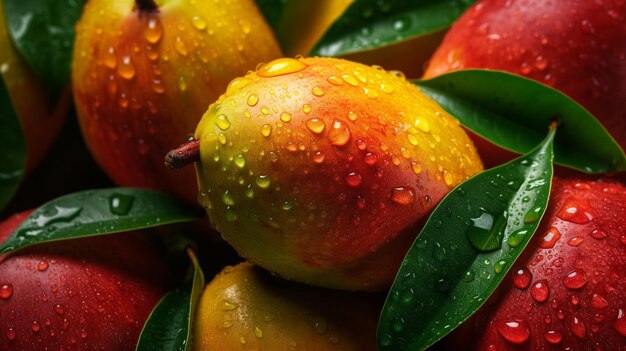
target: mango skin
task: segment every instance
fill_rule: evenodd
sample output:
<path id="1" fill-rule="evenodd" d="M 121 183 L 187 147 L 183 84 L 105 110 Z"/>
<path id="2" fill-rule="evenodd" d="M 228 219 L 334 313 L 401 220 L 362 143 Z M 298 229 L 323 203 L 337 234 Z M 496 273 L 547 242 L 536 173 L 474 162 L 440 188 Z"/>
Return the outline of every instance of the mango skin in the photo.
<path id="1" fill-rule="evenodd" d="M 158 10 L 154 12 L 141 12 L 135 9 L 135 0 L 96 0 L 87 2 L 83 15 L 78 24 L 72 64 L 74 96 L 80 124 L 86 142 L 95 160 L 118 185 L 154 188 L 174 194 L 196 204 L 196 191 L 193 168 L 174 172 L 163 167 L 163 157 L 170 149 L 183 143 L 211 102 L 216 100 L 231 79 L 255 68 L 258 63 L 266 62 L 281 55 L 280 50 L 272 33 L 253 1 L 230 0 L 185 2 L 174 0 L 158 0 Z"/>
<path id="2" fill-rule="evenodd" d="M 231 83 L 226 93 L 210 107 L 198 126 L 195 137 L 200 140 L 200 162 L 197 167 L 201 203 L 207 210 L 211 221 L 224 237 L 243 257 L 286 278 L 324 287 L 353 290 L 380 290 L 389 286 L 405 253 L 418 231 L 418 225 L 451 188 L 483 169 L 482 164 L 470 140 L 455 120 L 433 101 L 401 77 L 378 68 L 333 58 L 306 58 L 302 59 L 279 59 Z"/>
<path id="3" fill-rule="evenodd" d="M 61 128 L 69 110 L 71 101 L 71 95 L 68 89 L 61 92 L 58 101 L 52 98 L 43 84 L 35 75 L 12 43 L 4 12 L 4 2 L 0 2 L 0 72 L 9 92 L 15 110 L 21 122 L 27 147 L 26 164 L 27 173 L 32 170 L 44 156 L 54 141 Z"/>
<path id="4" fill-rule="evenodd" d="M 282 281 L 271 276 L 260 268 L 249 263 L 242 263 L 233 267 L 226 267 L 206 288 L 197 307 L 194 326 L 194 349 L 200 351 L 265 350 L 376 351 L 376 328 L 379 311 L 382 304 L 378 296 L 369 296 L 361 294 L 314 288 Z"/>

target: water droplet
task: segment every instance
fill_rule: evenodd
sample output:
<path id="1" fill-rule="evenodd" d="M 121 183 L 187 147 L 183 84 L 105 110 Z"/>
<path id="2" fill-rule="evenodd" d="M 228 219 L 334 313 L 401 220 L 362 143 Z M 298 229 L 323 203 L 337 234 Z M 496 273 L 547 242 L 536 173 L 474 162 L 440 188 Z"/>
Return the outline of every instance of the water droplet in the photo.
<path id="1" fill-rule="evenodd" d="M 32 325 L 31 323 L 31 330 L 34 332 L 39 332 L 40 328 L 40 324 L 36 321 L 33 321 Z"/>
<path id="2" fill-rule="evenodd" d="M 515 286 L 520 289 L 526 289 L 530 284 L 532 280 L 532 274 L 529 270 L 525 268 L 522 268 L 517 270 L 517 271 L 513 273 L 513 277 L 512 279 Z"/>
<path id="3" fill-rule="evenodd" d="M 2 284 L 4 285 L 0 286 L 0 299 L 4 299 L 4 300 L 8 299 L 12 296 L 13 292 L 13 286 L 10 284 Z"/>
<path id="4" fill-rule="evenodd" d="M 301 71 L 307 67 L 307 65 L 300 61 L 295 59 L 289 58 L 281 58 L 272 61 L 258 69 L 257 75 L 261 77 L 273 77 L 281 75 L 289 74 Z"/>
<path id="5" fill-rule="evenodd" d="M 193 16 L 191 19 L 192 25 L 197 29 L 201 31 L 203 31 L 205 28 L 206 30 L 207 24 L 206 22 L 202 17 L 198 16 Z"/>
<path id="6" fill-rule="evenodd" d="M 60 314 L 58 315 L 63 315 L 64 313 L 64 309 L 61 304 L 56 304 L 53 309 L 54 309 L 55 313 Z"/>
<path id="7" fill-rule="evenodd" d="M 271 125 L 267 124 L 265 124 L 261 127 L 260 131 L 261 135 L 265 137 L 269 137 L 271 133 L 272 129 Z"/>
<path id="8" fill-rule="evenodd" d="M 342 80 L 348 84 L 355 87 L 359 85 L 359 83 L 357 79 L 352 76 L 348 74 L 345 74 L 341 76 Z"/>
<path id="9" fill-rule="evenodd" d="M 46 271 L 49 267 L 49 266 L 48 262 L 44 261 L 40 261 L 37 265 L 37 270 L 41 272 L 42 272 Z"/>
<path id="10" fill-rule="evenodd" d="M 260 188 L 265 189 L 269 188 L 271 181 L 270 177 L 266 175 L 262 175 L 258 177 L 257 176 L 256 183 Z"/>
<path id="11" fill-rule="evenodd" d="M 562 336 L 559 332 L 555 331 L 548 331 L 544 333 L 544 339 L 549 343 L 554 345 L 559 344 L 562 340 L 563 337 Z"/>
<path id="12" fill-rule="evenodd" d="M 585 238 L 576 236 L 576 237 L 571 238 L 568 242 L 568 245 L 575 247 L 579 246 L 584 240 L 584 239 Z"/>
<path id="13" fill-rule="evenodd" d="M 364 163 L 370 166 L 372 166 L 376 164 L 378 159 L 376 154 L 369 152 L 364 155 Z"/>
<path id="14" fill-rule="evenodd" d="M 304 104 L 302 108 L 303 112 L 306 114 L 310 113 L 312 110 L 311 106 L 308 104 Z"/>
<path id="15" fill-rule="evenodd" d="M 314 320 L 314 324 L 313 326 L 314 330 L 316 333 L 321 335 L 326 333 L 328 329 L 328 323 L 325 319 L 321 318 Z"/>
<path id="16" fill-rule="evenodd" d="M 117 63 L 117 58 L 114 47 L 110 47 L 105 51 L 104 58 L 104 63 L 108 68 L 113 69 L 116 67 Z"/>
<path id="17" fill-rule="evenodd" d="M 113 214 L 121 216 L 127 215 L 132 207 L 135 197 L 131 195 L 122 194 L 118 193 L 113 193 L 109 198 L 109 209 Z"/>
<path id="18" fill-rule="evenodd" d="M 585 224 L 591 221 L 595 217 L 594 212 L 590 205 L 585 201 L 578 199 L 568 198 L 563 205 L 557 214 L 560 219 L 571 222 L 577 224 Z"/>
<path id="19" fill-rule="evenodd" d="M 570 289 L 579 289 L 585 286 L 587 282 L 585 270 L 581 269 L 575 269 L 566 275 L 566 276 L 563 280 L 563 284 Z"/>
<path id="20" fill-rule="evenodd" d="M 395 187 L 392 189 L 391 200 L 394 202 L 401 205 L 409 205 L 413 203 L 415 199 L 415 192 L 413 188 L 409 187 Z"/>
<path id="21" fill-rule="evenodd" d="M 621 334 L 621 335 L 626 337 L 626 318 L 623 310 L 619 309 L 618 313 L 618 317 L 614 323 L 613 328 Z"/>
<path id="22" fill-rule="evenodd" d="M 133 78 L 135 76 L 136 72 L 135 68 L 130 56 L 126 54 L 126 56 L 121 57 L 120 61 L 118 65 L 117 70 L 118 74 L 123 78 L 129 80 Z"/>
<path id="23" fill-rule="evenodd" d="M 246 163 L 246 161 L 243 155 L 239 154 L 239 155 L 235 157 L 234 161 L 235 165 L 239 168 L 244 168 Z"/>
<path id="24" fill-rule="evenodd" d="M 239 307 L 238 306 L 237 304 L 226 301 L 225 301 L 222 306 L 222 310 L 225 311 L 230 311 L 235 310 Z"/>
<path id="25" fill-rule="evenodd" d="M 263 333 L 262 329 L 260 329 L 257 325 L 254 330 L 254 333 L 256 337 L 260 339 L 263 338 Z"/>
<path id="26" fill-rule="evenodd" d="M 14 327 L 9 327 L 6 332 L 6 336 L 9 341 L 11 341 L 15 340 L 16 336 L 16 331 Z"/>
<path id="27" fill-rule="evenodd" d="M 231 126 L 231 124 L 226 115 L 222 114 L 221 114 L 216 117 L 215 123 L 220 129 L 225 131 L 226 130 Z"/>
<path id="28" fill-rule="evenodd" d="M 178 87 L 181 92 L 185 92 L 187 89 L 187 82 L 185 78 L 186 77 L 180 76 L 178 80 Z"/>
<path id="29" fill-rule="evenodd" d="M 292 115 L 290 113 L 286 112 L 282 112 L 280 115 L 280 120 L 286 123 L 292 120 Z"/>
<path id="30" fill-rule="evenodd" d="M 494 216 L 484 211 L 480 216 L 470 219 L 471 225 L 467 228 L 465 233 L 471 244 L 479 251 L 486 252 L 497 250 L 501 247 L 504 235 L 504 230 L 506 226 L 506 219 L 502 214 L 494 222 Z"/>
<path id="31" fill-rule="evenodd" d="M 327 81 L 332 84 L 338 86 L 344 85 L 343 84 L 343 80 L 335 76 L 329 76 L 328 78 L 327 76 Z"/>
<path id="32" fill-rule="evenodd" d="M 445 183 L 448 187 L 452 186 L 454 183 L 454 179 L 451 173 L 446 170 L 443 170 L 442 173 L 443 178 Z"/>
<path id="33" fill-rule="evenodd" d="M 151 16 L 148 18 L 146 26 L 144 30 L 144 36 L 146 40 L 150 43 L 154 44 L 158 43 L 161 38 L 163 34 L 163 28 L 158 15 L 156 16 Z"/>
<path id="34" fill-rule="evenodd" d="M 325 155 L 322 152 L 318 151 L 312 156 L 313 162 L 319 164 L 323 163 L 325 159 Z"/>
<path id="35" fill-rule="evenodd" d="M 552 226 L 550 226 L 543 235 L 542 240 L 539 244 L 539 247 L 546 249 L 553 248 L 556 242 L 561 238 L 561 234 L 557 228 Z"/>
<path id="36" fill-rule="evenodd" d="M 334 120 L 332 125 L 328 133 L 328 137 L 332 145 L 338 146 L 342 146 L 346 145 L 349 141 L 351 137 L 351 132 L 349 128 L 342 122 L 338 120 Z"/>
<path id="37" fill-rule="evenodd" d="M 536 222 L 539 218 L 539 215 L 542 209 L 541 207 L 535 207 L 526 213 L 523 220 L 525 224 L 526 223 L 532 223 Z"/>
<path id="38" fill-rule="evenodd" d="M 474 272 L 470 271 L 465 272 L 465 273 L 463 277 L 463 281 L 466 282 L 472 282 L 475 278 Z"/>
<path id="39" fill-rule="evenodd" d="M 320 134 L 324 131 L 325 127 L 324 121 L 320 119 L 316 118 L 312 118 L 305 121 L 305 123 L 306 127 L 312 132 L 316 134 Z"/>
<path id="40" fill-rule="evenodd" d="M 247 104 L 252 107 L 253 106 L 257 105 L 259 98 L 257 94 L 250 94 L 247 99 Z"/>
<path id="41" fill-rule="evenodd" d="M 586 327 L 583 321 L 580 320 L 576 317 L 575 316 L 570 324 L 570 328 L 572 332 L 576 337 L 580 339 L 584 339 L 586 336 Z"/>
<path id="42" fill-rule="evenodd" d="M 323 89 L 317 86 L 314 86 L 311 91 L 313 95 L 317 96 L 318 97 L 323 96 L 325 93 Z"/>
<path id="43" fill-rule="evenodd" d="M 601 240 L 607 237 L 607 234 L 603 231 L 598 229 L 594 229 L 590 234 L 591 237 L 598 240 Z"/>
<path id="44" fill-rule="evenodd" d="M 183 56 L 187 56 L 188 52 L 187 47 L 185 43 L 181 38 L 180 36 L 177 36 L 174 43 L 174 46 L 176 50 L 179 54 Z"/>
<path id="45" fill-rule="evenodd" d="M 494 272 L 496 273 L 500 273 L 504 270 L 506 263 L 506 261 L 502 260 L 498 260 L 494 265 Z"/>
<path id="46" fill-rule="evenodd" d="M 548 299 L 550 293 L 549 286 L 547 280 L 543 279 L 534 283 L 530 290 L 530 294 L 533 299 L 539 303 L 544 302 Z"/>
<path id="47" fill-rule="evenodd" d="M 414 123 L 414 126 L 418 129 L 425 133 L 429 133 L 430 131 L 430 127 L 429 123 L 425 120 L 416 119 Z"/>
<path id="48" fill-rule="evenodd" d="M 507 242 L 509 246 L 513 247 L 517 247 L 522 242 L 529 231 L 526 229 L 519 229 L 512 232 L 507 239 Z"/>
<path id="49" fill-rule="evenodd" d="M 411 168 L 414 174 L 420 174 L 422 171 L 422 169 L 419 163 L 413 161 L 412 163 L 411 161 Z"/>
<path id="50" fill-rule="evenodd" d="M 233 198 L 231 193 L 227 190 L 223 193 L 222 198 L 222 200 L 225 205 L 230 206 L 235 205 L 235 203 L 234 198 Z"/>
<path id="51" fill-rule="evenodd" d="M 350 172 L 345 178 L 346 183 L 350 186 L 353 187 L 359 186 L 361 183 L 362 178 L 361 175 L 355 172 Z"/>
<path id="52" fill-rule="evenodd" d="M 352 111 L 351 111 L 349 112 L 348 113 L 348 120 L 352 121 L 352 122 L 356 121 L 358 117 L 356 113 Z"/>
<path id="53" fill-rule="evenodd" d="M 530 335 L 530 331 L 528 325 L 526 321 L 497 321 L 495 325 L 498 332 L 504 339 L 512 343 L 519 344 L 523 344 L 529 339 Z"/>
<path id="54" fill-rule="evenodd" d="M 603 309 L 607 307 L 608 307 L 608 301 L 603 297 L 597 294 L 593 294 L 591 301 L 591 306 L 596 309 Z"/>

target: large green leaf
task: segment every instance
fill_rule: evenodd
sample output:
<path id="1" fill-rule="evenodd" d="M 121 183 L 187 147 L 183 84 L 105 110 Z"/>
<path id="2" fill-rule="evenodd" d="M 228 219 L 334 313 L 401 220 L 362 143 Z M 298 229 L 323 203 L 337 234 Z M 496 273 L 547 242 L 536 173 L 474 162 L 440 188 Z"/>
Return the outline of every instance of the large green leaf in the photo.
<path id="1" fill-rule="evenodd" d="M 11 36 L 18 50 L 34 71 L 49 87 L 56 90 L 63 86 L 68 82 L 70 71 L 70 63 L 75 32 L 74 27 L 82 12 L 85 0 L 3 0 L 5 4 L 5 13 Z"/>
<path id="2" fill-rule="evenodd" d="M 286 7 L 290 0 L 256 0 L 257 5 L 263 14 L 267 22 L 274 31 L 276 33 L 280 21 Z"/>
<path id="3" fill-rule="evenodd" d="M 13 107 L 13 105 L 3 78 L 0 76 L 0 210 L 7 204 L 14 194 L 18 187 L 23 176 L 26 158 L 26 145 L 21 125 L 18 116 Z"/>
<path id="4" fill-rule="evenodd" d="M 166 194 L 151 190 L 128 188 L 111 188 L 83 191 L 63 196 L 49 202 L 36 209 L 11 235 L 0 247 L 0 253 L 5 253 L 35 244 L 52 241 L 108 234 L 140 229 L 162 225 L 196 220 L 204 216 L 201 212 Z"/>
<path id="5" fill-rule="evenodd" d="M 604 173 L 614 170 L 626 170 L 626 157 L 623 151 L 602 125 L 584 108 L 561 92 L 532 80 L 505 72 L 475 69 L 451 72 L 432 79 L 414 82 L 425 93 L 435 100 L 466 127 L 477 134 L 506 149 L 522 154 L 527 152 L 540 142 L 547 126 L 555 119 L 559 125 L 559 131 L 555 140 L 555 162 L 587 173 Z"/>
<path id="6" fill-rule="evenodd" d="M 552 148 L 555 131 L 553 127 L 547 138 L 536 148 L 528 154 L 503 165 L 479 174 L 458 186 L 445 197 L 433 212 L 405 258 L 389 293 L 380 318 L 378 332 L 379 349 L 396 351 L 409 350 L 424 350 L 458 326 L 475 312 L 497 287 L 534 233 L 547 206 L 552 180 Z"/>
<path id="7" fill-rule="evenodd" d="M 384 1 L 376 0 L 356 0 L 328 30 L 313 49 L 310 55 L 334 56 L 381 47 L 422 35 L 438 31 L 451 25 L 465 9 L 469 7 L 476 0 L 388 0 Z"/>
<path id="8" fill-rule="evenodd" d="M 193 265 L 193 277 L 188 283 L 167 293 L 164 297 L 154 309 L 144 325 L 136 350 L 139 351 L 184 351 L 192 349 L 191 335 L 196 306 L 201 296 L 205 283 L 205 278 L 196 258 L 192 251 L 188 250 L 189 256 Z"/>

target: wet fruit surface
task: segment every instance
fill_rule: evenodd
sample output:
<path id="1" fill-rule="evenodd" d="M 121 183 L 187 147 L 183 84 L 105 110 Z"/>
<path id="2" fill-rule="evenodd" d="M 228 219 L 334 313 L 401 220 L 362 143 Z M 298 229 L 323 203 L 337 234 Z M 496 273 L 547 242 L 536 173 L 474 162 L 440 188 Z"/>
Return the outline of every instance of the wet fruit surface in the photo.
<path id="1" fill-rule="evenodd" d="M 473 333 L 472 339 L 477 340 L 474 350 L 539 350 L 557 348 L 563 350 L 626 350 L 626 334 L 624 328 L 624 316 L 626 296 L 626 246 L 622 239 L 626 221 L 626 186 L 613 181 L 584 181 L 555 179 L 551 202 L 539 230 L 509 275 L 483 308 L 453 338 L 458 341 L 464 338 L 462 332 Z M 544 233 L 554 233 L 557 229 L 561 236 L 550 240 L 551 244 L 547 247 Z M 466 347 L 467 339 L 462 341 Z M 582 216 L 571 216 L 577 213 Z"/>
<path id="2" fill-rule="evenodd" d="M 375 331 L 379 310 L 382 303 L 374 296 L 316 288 L 284 281 L 277 279 L 261 269 L 248 263 L 243 263 L 233 267 L 228 266 L 206 287 L 198 307 L 194 332 L 196 350 L 309 350 L 325 351 L 344 350 L 357 351 L 376 350 Z"/>
<path id="3" fill-rule="evenodd" d="M 416 88 L 394 73 L 338 59 L 308 58 L 304 59 L 279 59 L 242 78 L 233 81 L 224 96 L 210 107 L 197 129 L 196 138 L 200 139 L 201 165 L 197 170 L 201 184 L 200 201 L 208 210 L 211 219 L 227 240 L 246 258 L 286 277 L 317 285 L 353 289 L 380 289 L 390 283 L 401 259 L 416 231 L 401 233 L 404 229 L 421 220 L 450 189 L 482 168 L 473 146 L 456 121 Z"/>
<path id="4" fill-rule="evenodd" d="M 260 62 L 265 62 L 280 56 L 280 51 L 270 30 L 252 1 L 189 2 L 163 1 L 159 8 L 153 11 L 140 11 L 132 0 L 113 1 L 90 1 L 85 8 L 83 16 L 78 24 L 73 61 L 73 85 L 78 114 L 87 145 L 98 162 L 114 181 L 120 185 L 148 187 L 168 191 L 195 203 L 196 193 L 193 169 L 170 172 L 163 167 L 163 157 L 171 148 L 183 143 L 208 107 L 226 87 L 231 79 L 252 69 Z"/>
<path id="5" fill-rule="evenodd" d="M 117 235 L 44 244 L 0 257 L 0 349 L 21 351 L 53 349 L 58 350 L 133 350 L 144 322 L 150 312 L 169 286 L 169 272 L 148 239 L 138 234 L 127 233 L 122 236 Z M 0 225 L 0 242 L 4 241 L 13 230 L 27 217 L 27 212 L 11 217 Z"/>
<path id="6" fill-rule="evenodd" d="M 560 90 L 584 106 L 602 122 L 622 147 L 626 148 L 626 91 L 622 85 L 626 77 L 626 43 L 623 39 L 626 28 L 626 3 L 620 0 L 600 1 L 577 0 L 568 2 L 531 0 L 521 1 L 496 0 L 492 1 L 480 1 L 468 10 L 452 27 L 430 61 L 425 76 L 431 77 L 453 70 L 473 68 L 487 68 L 507 71 L 531 78 Z M 479 148 L 486 164 L 491 164 L 488 155 L 504 157 L 492 151 L 488 144 L 484 144 L 484 152 Z"/>

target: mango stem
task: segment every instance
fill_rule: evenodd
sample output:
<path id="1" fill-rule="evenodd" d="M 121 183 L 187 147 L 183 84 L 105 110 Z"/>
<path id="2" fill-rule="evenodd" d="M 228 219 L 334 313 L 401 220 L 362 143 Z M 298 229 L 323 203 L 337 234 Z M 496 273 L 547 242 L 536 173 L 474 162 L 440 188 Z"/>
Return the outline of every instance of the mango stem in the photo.
<path id="1" fill-rule="evenodd" d="M 142 12 L 154 12 L 158 11 L 158 6 L 154 0 L 135 0 L 135 5 L 138 10 Z"/>
<path id="2" fill-rule="evenodd" d="M 179 169 L 191 163 L 200 161 L 200 140 L 196 139 L 192 139 L 187 142 L 181 145 L 177 148 L 168 152 L 165 157 L 165 166 L 170 169 Z"/>

